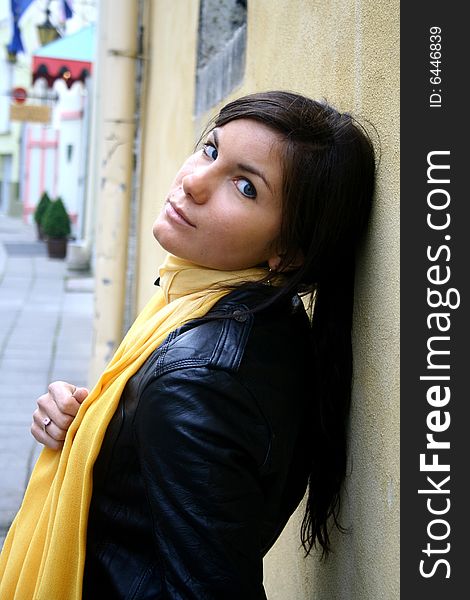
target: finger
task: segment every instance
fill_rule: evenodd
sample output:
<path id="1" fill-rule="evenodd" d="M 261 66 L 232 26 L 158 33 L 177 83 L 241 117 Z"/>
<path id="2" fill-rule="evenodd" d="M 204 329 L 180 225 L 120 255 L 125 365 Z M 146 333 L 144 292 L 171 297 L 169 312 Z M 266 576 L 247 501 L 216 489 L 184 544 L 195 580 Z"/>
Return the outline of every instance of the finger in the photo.
<path id="1" fill-rule="evenodd" d="M 56 404 L 59 410 L 62 414 L 72 416 L 70 417 L 75 417 L 84 398 L 84 394 L 83 390 L 87 393 L 89 392 L 84 388 L 78 388 L 75 386 L 66 382 L 61 381 L 57 381 L 49 384 L 49 394 Z M 77 393 L 78 395 L 78 399 L 73 395 Z"/>
<path id="2" fill-rule="evenodd" d="M 80 395 L 81 400 L 80 401 L 73 395 L 69 394 L 68 396 L 63 396 L 54 398 L 55 403 L 58 409 L 62 414 L 72 418 L 73 419 L 76 415 L 84 398 Z"/>
<path id="3" fill-rule="evenodd" d="M 42 421 L 42 425 L 43 433 L 58 442 L 62 442 L 65 440 L 67 429 L 63 429 L 53 422 L 49 417 L 45 417 Z"/>
<path id="4" fill-rule="evenodd" d="M 64 441 L 68 428 L 62 428 L 56 423 L 48 416 L 46 416 L 38 410 L 33 415 L 33 422 L 36 426 L 36 430 L 42 430 L 42 439 L 46 435 L 57 441 Z"/>
<path id="5" fill-rule="evenodd" d="M 51 394 L 46 394 L 38 398 L 37 403 L 39 411 L 37 418 L 38 425 L 41 426 L 40 419 L 47 417 L 49 417 L 56 427 L 62 430 L 66 431 L 73 420 L 74 416 L 68 414 L 61 410 L 57 403 L 51 396 Z"/>
<path id="6" fill-rule="evenodd" d="M 31 427 L 31 433 L 36 440 L 37 441 L 47 447 L 54 450 L 60 450 L 63 446 L 63 441 L 53 438 L 50 434 L 50 429 L 52 422 L 45 426 L 43 418 L 39 417 L 38 411 L 33 414 L 33 421 Z"/>
<path id="7" fill-rule="evenodd" d="M 89 390 L 87 388 L 81 387 L 77 387 L 73 393 L 73 397 L 81 404 L 86 398 L 89 394 Z"/>
<path id="8" fill-rule="evenodd" d="M 59 380 L 52 382 L 48 385 L 48 391 L 52 396 L 59 395 L 71 395 L 77 388 L 77 386 L 67 382 Z"/>

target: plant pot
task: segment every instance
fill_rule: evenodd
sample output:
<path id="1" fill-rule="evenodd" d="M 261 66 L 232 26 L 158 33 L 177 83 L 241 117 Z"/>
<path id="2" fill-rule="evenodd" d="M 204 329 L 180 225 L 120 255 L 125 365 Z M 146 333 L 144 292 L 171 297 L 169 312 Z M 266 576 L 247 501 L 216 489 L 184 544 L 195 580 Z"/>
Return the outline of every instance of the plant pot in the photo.
<path id="1" fill-rule="evenodd" d="M 38 240 L 43 241 L 45 238 L 42 226 L 40 223 L 36 223 L 37 235 Z"/>
<path id="2" fill-rule="evenodd" d="M 48 238 L 47 240 L 48 254 L 49 258 L 65 259 L 67 251 L 67 238 Z"/>

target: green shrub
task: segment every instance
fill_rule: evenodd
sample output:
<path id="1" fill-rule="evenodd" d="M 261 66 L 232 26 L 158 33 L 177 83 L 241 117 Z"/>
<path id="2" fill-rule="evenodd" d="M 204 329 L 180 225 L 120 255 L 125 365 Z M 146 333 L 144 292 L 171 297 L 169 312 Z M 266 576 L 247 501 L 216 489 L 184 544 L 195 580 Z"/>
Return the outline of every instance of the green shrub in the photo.
<path id="1" fill-rule="evenodd" d="M 71 230 L 71 224 L 69 216 L 61 199 L 62 198 L 58 198 L 51 202 L 45 213 L 42 223 L 44 235 L 51 238 L 58 238 L 69 237 Z"/>
<path id="2" fill-rule="evenodd" d="M 35 209 L 34 215 L 34 219 L 37 224 L 41 224 L 44 217 L 45 213 L 52 202 L 47 192 L 43 192 L 42 196 L 41 196 L 40 200 Z"/>

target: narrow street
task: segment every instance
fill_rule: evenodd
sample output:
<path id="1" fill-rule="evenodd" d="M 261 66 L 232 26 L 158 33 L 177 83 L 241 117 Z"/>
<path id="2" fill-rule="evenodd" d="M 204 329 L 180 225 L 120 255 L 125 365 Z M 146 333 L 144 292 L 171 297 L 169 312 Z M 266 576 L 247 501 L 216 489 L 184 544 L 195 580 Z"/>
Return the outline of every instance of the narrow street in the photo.
<path id="1" fill-rule="evenodd" d="M 45 242 L 37 241 L 35 229 L 18 219 L 0 216 L 0 470 L 0 545 L 21 502 L 24 490 L 40 448 L 30 434 L 31 415 L 36 405 L 36 398 L 44 393 L 49 382 L 59 379 L 69 381 L 80 386 L 87 386 L 92 337 L 93 283 L 90 276 L 68 272 L 66 261 L 48 259 Z"/>

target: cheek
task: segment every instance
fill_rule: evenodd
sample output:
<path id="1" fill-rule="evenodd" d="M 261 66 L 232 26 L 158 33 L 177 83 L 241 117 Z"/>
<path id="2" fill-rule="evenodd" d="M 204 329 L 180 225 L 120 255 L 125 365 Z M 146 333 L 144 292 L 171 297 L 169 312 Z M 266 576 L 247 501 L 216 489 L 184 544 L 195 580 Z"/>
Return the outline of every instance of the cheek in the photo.
<path id="1" fill-rule="evenodd" d="M 243 214 L 237 216 L 232 214 L 230 220 L 221 223 L 213 220 L 211 224 L 212 233 L 208 236 L 213 238 L 214 243 L 218 242 L 221 246 L 225 245 L 230 248 L 244 253 L 249 253 L 252 251 L 264 250 L 271 247 L 278 237 L 280 229 L 280 219 L 273 219 L 271 215 L 267 215 L 263 213 L 262 215 L 251 215 L 247 216 Z"/>
<path id="2" fill-rule="evenodd" d="M 193 173 L 197 166 L 200 158 L 196 153 L 187 159 L 180 168 L 177 173 L 175 177 L 175 181 L 181 181 L 182 178 L 187 175 Z"/>
<path id="3" fill-rule="evenodd" d="M 181 168 L 176 175 L 170 186 L 169 191 L 169 195 L 182 185 L 182 180 L 185 175 L 185 174 Z"/>
<path id="4" fill-rule="evenodd" d="M 240 222 L 241 227 L 252 240 L 262 246 L 272 243 L 278 236 L 280 232 L 281 218 L 277 211 L 273 210 L 263 210 L 261 211 L 257 211 L 242 223 Z"/>
<path id="5" fill-rule="evenodd" d="M 185 161 L 177 172 L 170 186 L 170 192 L 176 188 L 180 187 L 183 179 L 186 175 L 190 174 L 194 171 L 197 161 L 197 155 L 192 155 Z"/>

